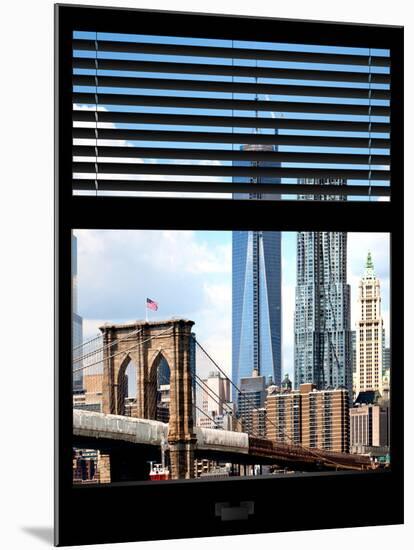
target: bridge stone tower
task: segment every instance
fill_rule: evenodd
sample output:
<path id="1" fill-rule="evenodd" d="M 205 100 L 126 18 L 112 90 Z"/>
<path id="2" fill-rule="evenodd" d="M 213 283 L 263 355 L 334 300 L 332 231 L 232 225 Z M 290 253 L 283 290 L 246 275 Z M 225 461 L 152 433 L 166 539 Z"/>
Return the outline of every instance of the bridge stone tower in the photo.
<path id="1" fill-rule="evenodd" d="M 191 331 L 194 321 L 182 319 L 152 322 L 140 321 L 126 324 L 106 325 L 100 327 L 103 337 L 103 413 L 124 415 L 124 403 L 127 390 L 127 380 L 125 375 L 128 364 L 132 361 L 136 364 L 137 405 L 135 415 L 140 418 L 156 419 L 157 403 L 157 369 L 163 357 L 167 362 L 170 370 L 170 401 L 168 438 L 172 479 L 194 478 L 194 451 L 196 440 L 194 430 L 191 364 Z"/>

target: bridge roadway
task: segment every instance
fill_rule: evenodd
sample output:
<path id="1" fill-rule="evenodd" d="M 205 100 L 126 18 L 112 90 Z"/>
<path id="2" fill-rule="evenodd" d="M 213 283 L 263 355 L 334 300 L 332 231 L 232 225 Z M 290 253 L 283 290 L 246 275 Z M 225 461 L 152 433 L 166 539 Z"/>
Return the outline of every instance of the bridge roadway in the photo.
<path id="1" fill-rule="evenodd" d="M 299 446 L 273 442 L 268 439 L 252 437 L 246 433 L 206 428 L 195 427 L 194 431 L 197 439 L 195 450 L 195 457 L 211 458 L 241 464 L 273 464 L 301 471 L 324 469 L 341 469 L 364 470 L 372 468 L 370 457 L 319 450 L 308 450 Z M 112 448 L 133 447 L 148 451 L 156 447 L 160 448 L 162 441 L 168 441 L 168 424 L 153 420 L 106 414 L 76 409 L 73 412 L 73 425 L 74 445 L 79 447 L 104 449 Z"/>

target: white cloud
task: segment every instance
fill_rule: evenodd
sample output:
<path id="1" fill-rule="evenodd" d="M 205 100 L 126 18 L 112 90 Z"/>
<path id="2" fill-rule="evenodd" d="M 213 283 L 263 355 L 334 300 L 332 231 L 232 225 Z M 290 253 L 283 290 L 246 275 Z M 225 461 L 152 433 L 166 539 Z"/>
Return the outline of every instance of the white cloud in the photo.
<path id="1" fill-rule="evenodd" d="M 231 290 L 230 281 L 231 259 L 231 245 L 225 242 L 207 243 L 192 231 L 112 231 L 78 230 L 78 264 L 79 312 L 84 318 L 84 338 L 94 336 L 105 321 L 118 322 L 145 318 L 145 298 L 149 297 L 159 302 L 159 309 L 157 313 L 150 312 L 150 318 L 159 319 L 181 316 L 194 320 L 196 333 L 207 347 L 214 350 L 216 360 L 228 369 L 230 361 L 229 343 L 231 339 Z"/>

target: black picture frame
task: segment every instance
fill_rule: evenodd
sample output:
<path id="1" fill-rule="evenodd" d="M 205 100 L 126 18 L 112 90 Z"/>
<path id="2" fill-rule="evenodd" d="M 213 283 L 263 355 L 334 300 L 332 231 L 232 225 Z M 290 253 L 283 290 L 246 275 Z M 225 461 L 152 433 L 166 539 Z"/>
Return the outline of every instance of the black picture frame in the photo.
<path id="1" fill-rule="evenodd" d="M 55 542 L 58 546 L 146 540 L 395 524 L 403 523 L 403 154 L 403 27 L 289 20 L 68 5 L 55 5 L 55 76 L 56 163 L 55 168 L 55 301 Z M 162 482 L 156 485 L 125 483 L 102 486 L 74 487 L 72 483 L 72 434 L 71 237 L 72 229 L 198 229 L 231 230 L 235 229 L 386 232 L 391 233 L 391 346 L 392 350 L 391 439 L 391 467 L 389 471 L 322 473 L 280 477 L 273 479 L 242 478 L 229 481 Z M 303 43 L 336 44 L 391 49 L 391 202 L 241 201 L 221 200 L 72 196 L 72 46 L 72 30 L 82 30 L 134 33 L 140 28 L 151 34 L 169 34 L 198 37 L 272 40 L 276 34 L 279 42 L 299 40 Z M 228 503 L 236 507 L 247 501 L 255 503 L 247 519 L 224 521 L 216 513 L 216 503 Z M 156 526 L 151 516 L 156 509 L 163 516 Z"/>

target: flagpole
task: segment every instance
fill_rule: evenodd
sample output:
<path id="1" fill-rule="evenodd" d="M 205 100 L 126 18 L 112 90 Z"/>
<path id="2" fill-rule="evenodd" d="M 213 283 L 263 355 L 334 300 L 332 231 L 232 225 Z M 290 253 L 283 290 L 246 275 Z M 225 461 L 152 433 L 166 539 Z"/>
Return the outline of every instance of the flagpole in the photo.
<path id="1" fill-rule="evenodd" d="M 146 317 L 146 322 L 148 322 L 148 306 L 146 300 L 145 303 L 145 307 L 146 315 L 145 313 Z"/>

